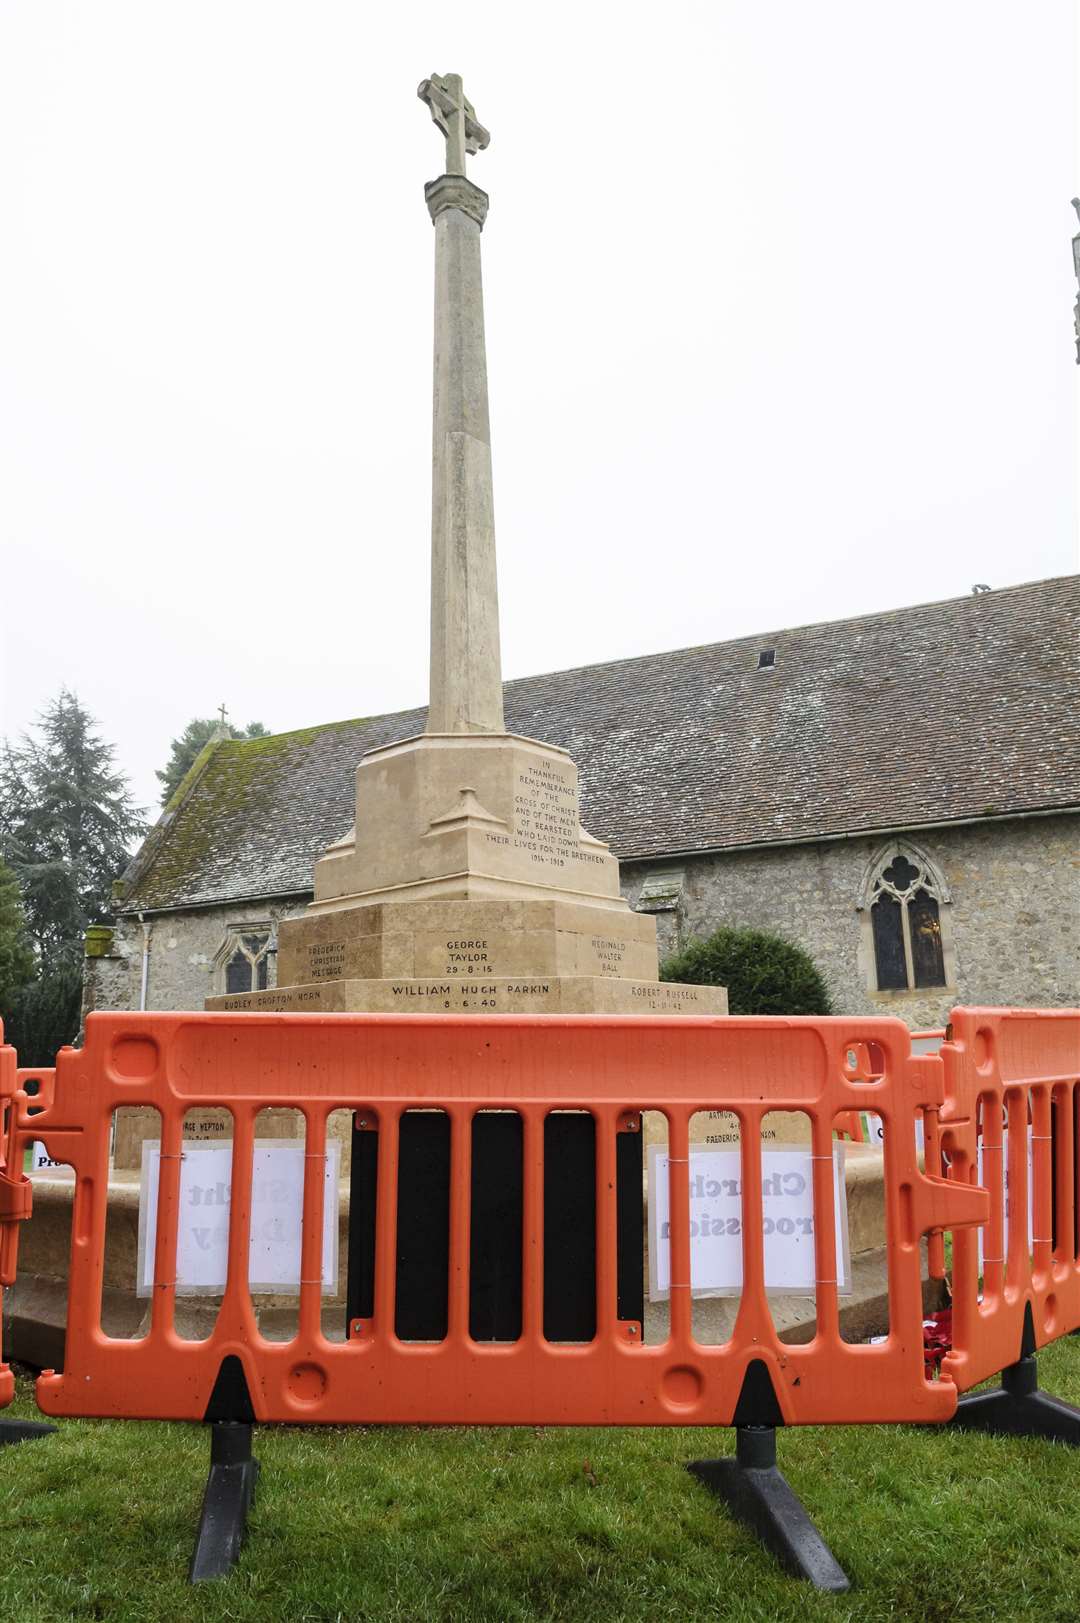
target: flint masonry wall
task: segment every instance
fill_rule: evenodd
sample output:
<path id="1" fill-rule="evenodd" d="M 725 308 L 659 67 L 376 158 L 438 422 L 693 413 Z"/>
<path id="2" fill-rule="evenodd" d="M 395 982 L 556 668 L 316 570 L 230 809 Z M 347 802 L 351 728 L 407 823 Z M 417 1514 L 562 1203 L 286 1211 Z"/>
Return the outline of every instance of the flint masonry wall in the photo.
<path id="1" fill-rule="evenodd" d="M 310 897 L 302 896 L 286 901 L 256 902 L 147 915 L 145 923 L 150 927 L 147 1008 L 202 1010 L 205 998 L 223 989 L 219 981 L 219 958 L 230 932 L 241 928 L 264 934 L 268 927 L 275 933 L 280 920 L 302 916 Z M 138 919 L 123 916 L 116 925 L 109 954 L 86 960 L 84 1011 L 139 1008 L 144 934 Z M 276 984 L 276 952 L 270 951 L 269 984 Z"/>
<path id="2" fill-rule="evenodd" d="M 881 836 L 622 866 L 622 892 L 636 906 L 645 877 L 658 869 L 683 868 L 685 876 L 677 909 L 656 914 L 662 954 L 723 924 L 771 929 L 806 947 L 826 975 L 836 1013 L 892 1013 L 918 1028 L 941 1024 L 952 1006 L 963 1002 L 1053 1007 L 1076 1002 L 1080 995 L 1080 817 L 1065 815 L 920 831 L 906 836 L 934 861 L 950 888 L 952 902 L 946 907 L 955 963 L 955 983 L 939 991 L 879 992 L 871 988 L 857 897 L 866 865 L 885 841 Z M 304 913 L 308 896 L 152 915 L 147 1006 L 153 1009 L 202 1009 L 204 998 L 220 990 L 218 960 L 230 928 L 265 928 Z M 108 954 L 86 961 L 86 1009 L 133 1009 L 139 1006 L 143 935 L 138 919 L 120 919 Z M 271 956 L 269 979 L 275 985 L 276 963 Z"/>
<path id="3" fill-rule="evenodd" d="M 885 837 L 848 839 L 646 865 L 623 864 L 623 892 L 635 906 L 647 873 L 657 868 L 684 867 L 685 877 L 677 910 L 658 914 L 661 956 L 695 937 L 706 936 L 722 924 L 775 930 L 808 950 L 827 979 L 836 1013 L 897 1015 L 916 1029 L 941 1025 L 952 1005 L 967 1003 L 1053 1007 L 1075 1003 L 1080 995 L 1080 817 L 1063 814 L 917 832 L 905 836 L 931 858 L 948 883 L 953 901 L 945 907 L 955 958 L 955 981 L 949 988 L 911 992 L 882 992 L 872 989 L 857 898 L 865 867 L 885 842 Z"/>

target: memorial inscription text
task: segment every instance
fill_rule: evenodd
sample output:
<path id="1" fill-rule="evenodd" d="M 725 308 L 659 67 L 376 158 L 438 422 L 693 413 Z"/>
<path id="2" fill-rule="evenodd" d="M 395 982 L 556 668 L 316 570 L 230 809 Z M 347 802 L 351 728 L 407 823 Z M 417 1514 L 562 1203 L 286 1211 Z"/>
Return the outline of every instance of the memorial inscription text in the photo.
<path id="1" fill-rule="evenodd" d="M 488 942 L 486 938 L 469 938 L 453 937 L 446 941 L 446 961 L 444 975 L 490 975 L 493 970 L 489 959 Z"/>
<path id="2" fill-rule="evenodd" d="M 345 967 L 345 943 L 340 942 L 317 943 L 309 946 L 309 971 L 313 980 L 336 980 L 342 978 Z"/>
<path id="3" fill-rule="evenodd" d="M 560 867 L 577 859 L 579 853 L 578 816 L 576 784 L 573 769 L 562 769 L 553 761 L 539 760 L 523 768 L 518 774 L 515 789 L 513 847 L 529 854 L 531 860 Z"/>

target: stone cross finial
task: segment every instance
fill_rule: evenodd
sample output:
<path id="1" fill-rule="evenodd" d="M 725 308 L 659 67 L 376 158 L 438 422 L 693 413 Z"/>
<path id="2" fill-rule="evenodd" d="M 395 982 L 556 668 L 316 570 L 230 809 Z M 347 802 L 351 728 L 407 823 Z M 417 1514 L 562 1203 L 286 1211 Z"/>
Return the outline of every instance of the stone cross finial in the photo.
<path id="1" fill-rule="evenodd" d="M 418 95 L 429 107 L 433 120 L 446 137 L 446 174 L 465 176 L 465 154 L 475 154 L 489 145 L 490 133 L 476 120 L 474 108 L 464 96 L 462 77 L 456 74 L 441 76 L 433 75 L 418 86 Z"/>

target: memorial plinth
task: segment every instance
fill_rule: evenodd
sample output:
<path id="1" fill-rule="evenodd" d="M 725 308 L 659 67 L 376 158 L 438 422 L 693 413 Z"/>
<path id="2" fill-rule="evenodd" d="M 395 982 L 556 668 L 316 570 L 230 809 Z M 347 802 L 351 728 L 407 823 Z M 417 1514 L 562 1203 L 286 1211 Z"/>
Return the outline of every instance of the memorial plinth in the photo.
<path id="1" fill-rule="evenodd" d="M 314 914 L 374 901 L 523 899 L 559 899 L 614 910 L 626 910 L 618 888 L 618 865 L 608 848 L 581 828 L 576 768 L 566 752 L 553 746 L 503 733 L 441 734 L 429 733 L 369 752 L 356 772 L 356 828 L 316 863 Z"/>
<path id="2" fill-rule="evenodd" d="M 315 865 L 315 899 L 304 918 L 280 925 L 277 988 L 208 999 L 208 1009 L 267 1009 L 310 1012 L 726 1013 L 722 989 L 658 984 L 655 920 L 632 912 L 619 892 L 617 860 L 580 825 L 576 767 L 563 750 L 506 734 L 425 735 L 371 752 L 357 768 L 357 825 Z"/>

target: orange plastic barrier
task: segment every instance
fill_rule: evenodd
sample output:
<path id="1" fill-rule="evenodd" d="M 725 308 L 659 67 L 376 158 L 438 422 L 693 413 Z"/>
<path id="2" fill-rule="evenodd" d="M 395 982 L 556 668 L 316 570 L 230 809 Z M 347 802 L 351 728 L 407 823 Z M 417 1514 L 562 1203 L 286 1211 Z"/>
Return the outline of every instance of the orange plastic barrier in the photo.
<path id="1" fill-rule="evenodd" d="M 942 1373 L 964 1391 L 1021 1359 L 1029 1308 L 1034 1341 L 1028 1353 L 1080 1326 L 1080 1011 L 955 1009 L 947 1038 L 940 1048 L 945 1096 L 938 1118 L 928 1117 L 926 1168 L 965 1188 L 980 1182 L 989 1193 L 989 1220 L 981 1236 L 970 1228 L 953 1234 L 953 1350 L 943 1360 Z M 939 1236 L 930 1246 L 933 1271 L 942 1273 L 944 1260 Z"/>
<path id="2" fill-rule="evenodd" d="M 3 1041 L 3 1028 L 0 1022 L 0 1308 L 3 1300 L 3 1287 L 14 1283 L 20 1222 L 29 1216 L 31 1207 L 30 1182 L 22 1173 L 19 1131 L 15 1103 L 17 1092 L 17 1062 L 15 1050 Z M 0 1408 L 9 1405 L 14 1395 L 14 1378 L 10 1369 L 2 1360 L 2 1347 L 0 1347 Z"/>
<path id="3" fill-rule="evenodd" d="M 947 1419 L 956 1407 L 956 1386 L 924 1379 L 919 1239 L 927 1232 L 986 1221 L 984 1191 L 920 1172 L 915 1151 L 915 1113 L 945 1106 L 940 1058 L 912 1055 L 909 1032 L 899 1020 L 299 1015 L 92 1014 L 82 1051 L 63 1050 L 19 1126 L 76 1171 L 65 1371 L 40 1377 L 37 1402 L 46 1414 L 203 1419 L 224 1358 L 240 1360 L 257 1421 L 529 1424 L 732 1424 L 749 1366 L 764 1363 L 786 1424 Z M 402 1341 L 394 1332 L 399 1127 L 404 1112 L 443 1110 L 450 1120 L 449 1310 L 446 1338 L 436 1343 Z M 469 1337 L 471 1123 L 476 1112 L 516 1111 L 523 1128 L 522 1330 L 514 1342 L 476 1342 Z M 879 1345 L 848 1345 L 839 1334 L 832 1133 L 838 1115 L 865 1109 L 884 1118 L 890 1333 Z M 100 1325 L 111 1119 L 120 1106 L 152 1106 L 162 1115 L 161 1158 L 151 1325 L 143 1340 L 110 1340 Z M 319 1324 L 323 1175 L 328 1113 L 344 1106 L 378 1128 L 374 1313 L 346 1343 L 328 1341 Z M 596 1327 L 592 1341 L 569 1345 L 544 1336 L 544 1130 L 551 1111 L 588 1111 L 595 1121 Z M 741 1126 L 744 1287 L 731 1340 L 707 1347 L 692 1335 L 690 1287 L 689 1123 L 705 1110 L 734 1111 Z M 247 1280 L 255 1116 L 271 1106 L 298 1107 L 306 1121 L 299 1330 L 290 1343 L 268 1341 L 257 1330 Z M 234 1113 L 228 1279 L 213 1334 L 204 1342 L 181 1340 L 174 1328 L 182 1123 L 186 1110 L 225 1106 Z M 761 1117 L 774 1109 L 805 1112 L 812 1127 L 817 1333 L 806 1345 L 783 1344 L 776 1334 L 764 1286 Z M 668 1119 L 672 1281 L 669 1338 L 643 1346 L 640 1325 L 617 1317 L 615 1171 L 617 1134 L 638 1128 L 644 1110 L 662 1111 Z"/>
<path id="4" fill-rule="evenodd" d="M 911 1033 L 912 1054 L 937 1053 L 945 1036 L 945 1028 Z M 867 1142 L 863 1126 L 861 1115 L 849 1112 L 848 1115 L 839 1119 L 836 1128 L 838 1135 L 857 1143 Z M 869 1055 L 872 1069 L 877 1069 L 880 1064 L 878 1056 L 871 1049 Z"/>

